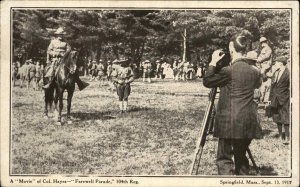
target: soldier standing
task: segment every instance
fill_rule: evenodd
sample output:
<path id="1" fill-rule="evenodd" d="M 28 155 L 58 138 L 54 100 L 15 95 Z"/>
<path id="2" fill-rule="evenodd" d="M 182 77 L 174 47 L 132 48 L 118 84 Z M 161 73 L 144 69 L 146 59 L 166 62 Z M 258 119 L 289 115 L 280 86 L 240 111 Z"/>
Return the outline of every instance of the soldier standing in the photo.
<path id="1" fill-rule="evenodd" d="M 263 76 L 263 82 L 260 89 L 261 89 L 261 93 L 262 95 L 260 100 L 264 103 L 267 103 L 269 98 L 271 83 L 272 73 L 271 69 L 272 65 L 272 50 L 268 44 L 268 40 L 264 37 L 262 37 L 261 36 L 260 41 L 262 48 L 260 55 L 258 57 L 257 62 L 261 69 L 261 72 Z"/>
<path id="2" fill-rule="evenodd" d="M 105 74 L 105 68 L 102 60 L 99 60 L 98 64 L 97 65 L 97 73 L 98 71 L 97 75 L 100 82 L 99 86 L 103 86 L 104 82 Z"/>
<path id="3" fill-rule="evenodd" d="M 71 51 L 71 47 L 63 38 L 66 34 L 63 28 L 58 28 L 54 34 L 56 35 L 56 38 L 52 40 L 51 41 L 47 51 L 47 66 L 45 69 L 45 77 L 49 77 L 50 79 L 49 83 L 43 86 L 44 89 L 49 89 L 53 81 L 54 81 L 55 71 L 60 64 L 64 56 L 68 55 Z M 82 90 L 89 85 L 89 84 L 82 81 L 80 79 L 77 70 L 75 74 L 76 79 L 75 80 L 79 88 L 79 90 Z"/>
<path id="4" fill-rule="evenodd" d="M 143 81 L 144 83 L 147 76 L 147 80 L 150 84 L 151 83 L 151 79 L 150 75 L 151 69 L 151 67 L 152 69 L 151 64 L 149 60 L 147 60 L 142 63 L 143 73 Z"/>
<path id="5" fill-rule="evenodd" d="M 133 71 L 129 65 L 130 64 L 126 61 L 123 61 L 115 60 L 114 59 L 112 69 L 113 67 L 112 78 L 114 83 L 116 87 L 118 98 L 119 96 L 119 103 L 120 113 L 122 113 L 127 112 L 128 102 L 128 98 L 130 94 L 131 90 L 131 86 L 130 85 L 134 80 L 134 75 Z"/>

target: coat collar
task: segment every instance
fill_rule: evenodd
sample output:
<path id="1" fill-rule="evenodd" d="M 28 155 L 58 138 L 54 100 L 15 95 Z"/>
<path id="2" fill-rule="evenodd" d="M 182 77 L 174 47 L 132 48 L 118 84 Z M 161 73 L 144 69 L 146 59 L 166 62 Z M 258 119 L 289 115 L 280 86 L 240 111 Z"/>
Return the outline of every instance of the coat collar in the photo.
<path id="1" fill-rule="evenodd" d="M 240 57 L 242 58 L 238 58 L 234 60 L 231 64 L 232 65 L 239 61 L 241 61 L 246 62 L 244 61 L 248 59 L 244 57 Z"/>

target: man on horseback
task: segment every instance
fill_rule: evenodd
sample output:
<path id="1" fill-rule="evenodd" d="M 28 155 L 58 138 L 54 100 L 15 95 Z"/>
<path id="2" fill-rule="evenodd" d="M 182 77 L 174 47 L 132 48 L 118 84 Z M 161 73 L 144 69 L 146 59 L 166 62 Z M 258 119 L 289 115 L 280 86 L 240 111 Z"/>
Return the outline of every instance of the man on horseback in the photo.
<path id="1" fill-rule="evenodd" d="M 58 28 L 54 34 L 56 35 L 56 38 L 51 41 L 47 51 L 47 66 L 45 69 L 45 77 L 47 77 L 51 80 L 47 84 L 42 87 L 45 89 L 49 89 L 51 85 L 54 80 L 56 70 L 65 56 L 69 54 L 71 51 L 71 47 L 63 38 L 63 36 L 67 33 L 62 29 L 64 28 Z M 80 80 L 78 73 L 75 74 L 76 80 L 76 82 L 79 88 L 79 90 L 82 90 L 90 84 L 84 82 Z"/>

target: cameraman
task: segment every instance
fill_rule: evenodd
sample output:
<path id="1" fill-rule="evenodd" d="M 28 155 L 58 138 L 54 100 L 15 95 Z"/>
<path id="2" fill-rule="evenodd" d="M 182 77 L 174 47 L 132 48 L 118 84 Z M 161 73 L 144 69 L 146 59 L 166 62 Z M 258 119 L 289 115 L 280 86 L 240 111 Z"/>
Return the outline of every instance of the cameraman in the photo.
<path id="1" fill-rule="evenodd" d="M 215 120 L 215 127 L 214 136 L 219 138 L 217 156 L 218 175 L 247 175 L 249 172 L 249 162 L 246 156 L 246 151 L 253 138 L 261 138 L 261 128 L 258 123 L 257 116 L 257 112 L 255 108 L 255 103 L 253 102 L 254 90 L 260 86 L 260 73 L 249 65 L 246 58 L 247 49 L 250 41 L 247 37 L 248 36 L 238 35 L 232 38 L 229 44 L 229 50 L 231 58 L 230 66 L 224 67 L 218 71 L 216 67 L 218 63 L 225 55 L 222 50 L 216 50 L 212 55 L 212 60 L 204 77 L 203 82 L 204 86 L 209 88 L 220 87 L 220 95 Z M 232 156 L 234 156 L 234 161 L 233 163 Z"/>

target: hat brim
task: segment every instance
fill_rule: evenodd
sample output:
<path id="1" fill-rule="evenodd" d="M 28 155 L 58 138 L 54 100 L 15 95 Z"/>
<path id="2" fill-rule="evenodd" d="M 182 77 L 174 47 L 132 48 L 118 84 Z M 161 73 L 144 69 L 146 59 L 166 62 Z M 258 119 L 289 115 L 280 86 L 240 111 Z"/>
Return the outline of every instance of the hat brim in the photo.
<path id="1" fill-rule="evenodd" d="M 58 35 L 66 35 L 66 32 L 58 33 L 56 32 L 53 34 Z"/>
<path id="2" fill-rule="evenodd" d="M 257 61 L 257 58 L 253 58 L 245 57 L 246 60 Z"/>

